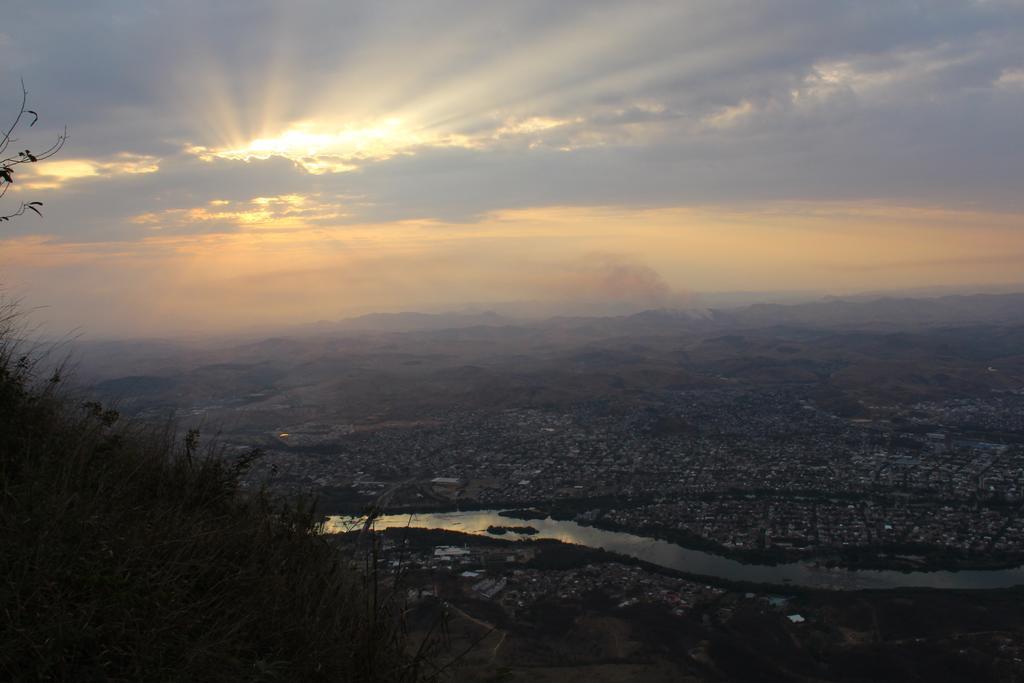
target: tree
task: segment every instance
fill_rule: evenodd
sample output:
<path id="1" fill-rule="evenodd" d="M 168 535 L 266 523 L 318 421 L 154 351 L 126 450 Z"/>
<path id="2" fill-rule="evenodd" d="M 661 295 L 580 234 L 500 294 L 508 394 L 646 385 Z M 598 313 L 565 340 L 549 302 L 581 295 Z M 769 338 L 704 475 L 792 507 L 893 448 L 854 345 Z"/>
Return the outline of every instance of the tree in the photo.
<path id="1" fill-rule="evenodd" d="M 35 111 L 28 109 L 28 92 L 22 80 L 21 86 L 22 92 L 21 105 L 13 121 L 0 138 L 0 198 L 4 197 L 15 181 L 15 175 L 19 165 L 39 162 L 47 159 L 59 152 L 68 139 L 68 130 L 66 126 L 53 144 L 42 152 L 34 153 L 29 149 L 15 152 L 8 151 L 12 144 L 19 141 L 14 136 L 20 127 L 31 128 L 37 123 L 39 116 Z M 0 213 L 0 222 L 6 222 L 23 215 L 29 211 L 41 216 L 40 207 L 44 204 L 39 201 L 21 201 L 15 210 L 8 213 Z"/>

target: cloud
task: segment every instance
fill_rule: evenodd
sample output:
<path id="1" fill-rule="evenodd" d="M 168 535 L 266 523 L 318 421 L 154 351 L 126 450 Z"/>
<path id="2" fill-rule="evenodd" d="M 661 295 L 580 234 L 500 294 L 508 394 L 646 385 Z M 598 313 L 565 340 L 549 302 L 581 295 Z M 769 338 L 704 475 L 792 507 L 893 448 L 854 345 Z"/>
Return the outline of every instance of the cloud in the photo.
<path id="1" fill-rule="evenodd" d="M 68 183 L 84 179 L 95 180 L 107 180 L 120 175 L 127 175 L 157 173 L 160 169 L 160 161 L 157 157 L 127 153 L 120 153 L 106 159 L 93 159 L 71 158 L 53 159 L 24 167 L 25 171 L 19 176 L 20 186 L 27 190 L 58 189 Z"/>
<path id="2" fill-rule="evenodd" d="M 471 0 L 366 2 L 239 0 L 166 4 L 107 0 L 85 3 L 60 0 L 10 7 L 0 42 L 0 93 L 16 97 L 23 76 L 41 118 L 31 134 L 47 138 L 69 123 L 74 134 L 59 158 L 27 170 L 19 189 L 46 203 L 43 219 L 4 224 L 6 281 L 42 282 L 15 254 L 76 260 L 36 291 L 72 318 L 91 286 L 105 298 L 111 327 L 137 322 L 135 277 L 149 284 L 167 320 L 188 318 L 171 287 L 203 282 L 209 303 L 231 307 L 240 321 L 262 315 L 244 288 L 214 271 L 275 283 L 302 303 L 288 308 L 286 295 L 268 316 L 316 315 L 323 306 L 355 306 L 334 284 L 343 281 L 365 305 L 440 305 L 508 292 L 510 296 L 623 297 L 624 305 L 657 305 L 679 289 L 766 286 L 852 286 L 875 279 L 864 267 L 886 249 L 900 250 L 891 263 L 949 263 L 948 267 L 884 268 L 891 282 L 1011 277 L 1009 261 L 990 272 L 954 263 L 957 249 L 982 262 L 992 254 L 979 235 L 1010 255 L 1021 253 L 1014 236 L 1024 230 L 1024 120 L 1024 7 L 1019 2 L 738 0 L 479 3 Z M 903 236 L 886 247 L 879 224 Z M 884 207 L 882 217 L 859 210 L 869 204 Z M 780 227 L 777 210 L 794 224 Z M 219 321 L 207 311 L 194 320 Z"/>
<path id="3" fill-rule="evenodd" d="M 397 118 L 359 124 L 343 123 L 332 125 L 328 123 L 308 121 L 299 122 L 272 136 L 257 138 L 237 147 L 208 148 L 200 145 L 189 147 L 187 151 L 206 161 L 220 159 L 250 162 L 267 160 L 275 157 L 287 159 L 311 174 L 343 173 L 357 170 L 366 161 L 385 161 L 399 155 L 413 155 L 423 149 L 452 147 L 474 150 L 486 150 L 502 144 L 519 141 L 531 148 L 544 143 L 544 133 L 552 129 L 584 121 L 534 116 L 522 119 L 508 118 L 492 129 L 466 134 L 431 130 L 409 125 Z"/>
<path id="4" fill-rule="evenodd" d="M 340 220 L 344 215 L 336 204 L 323 202 L 319 196 L 294 193 L 272 196 L 259 196 L 244 200 L 213 199 L 202 205 L 189 208 L 175 208 L 142 213 L 130 218 L 131 222 L 152 231 L 177 232 L 193 232 L 197 226 L 209 226 L 202 232 L 234 231 L 238 229 L 253 229 L 283 231 L 305 228 L 313 224 Z"/>
<path id="5" fill-rule="evenodd" d="M 363 195 L 380 213 L 364 217 L 468 218 L 485 211 L 539 204 L 590 204 L 609 197 L 626 206 L 669 205 L 733 197 L 739 200 L 896 197 L 926 203 L 983 201 L 1020 209 L 1014 178 L 1024 172 L 1019 112 L 1024 91 L 1015 85 L 1024 66 L 1024 9 L 1016 3 L 911 2 L 821 4 L 804 0 L 764 2 L 520 3 L 510 6 L 464 2 L 387 4 L 300 2 L 286 9 L 269 2 L 185 3 L 181 11 L 108 0 L 87 11 L 70 2 L 14 8 L 10 22 L 28 32 L 45 27 L 50 40 L 20 46 L 18 73 L 4 65 L 0 85 L 25 74 L 45 116 L 44 124 L 67 121 L 75 126 L 73 156 L 101 159 L 119 151 L 162 159 L 161 178 L 190 167 L 182 151 L 260 166 L 287 159 L 307 174 L 344 176 L 329 181 L 338 192 Z M 193 172 L 181 191 L 200 193 L 211 175 Z M 241 174 L 237 167 L 215 166 L 219 173 Z M 457 190 L 468 175 L 473 192 Z"/>
<path id="6" fill-rule="evenodd" d="M 678 308 L 687 306 L 690 298 L 683 292 L 673 290 L 653 268 L 620 255 L 596 253 L 542 270 L 536 276 L 536 291 L 530 292 L 541 301 L 561 304 L 565 310 L 584 308 L 591 311 L 598 307 L 602 312 L 617 312 L 659 308 Z"/>

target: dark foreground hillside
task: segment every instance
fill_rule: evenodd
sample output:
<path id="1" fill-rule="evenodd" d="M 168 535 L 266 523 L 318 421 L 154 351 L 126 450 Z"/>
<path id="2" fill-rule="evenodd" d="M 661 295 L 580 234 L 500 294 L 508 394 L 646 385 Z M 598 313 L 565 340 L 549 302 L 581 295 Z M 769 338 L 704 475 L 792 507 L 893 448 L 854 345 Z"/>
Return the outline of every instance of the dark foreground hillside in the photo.
<path id="1" fill-rule="evenodd" d="M 404 654 L 404 641 L 389 603 L 316 532 L 316 519 L 307 508 L 279 504 L 262 495 L 241 495 L 236 489 L 236 467 L 217 458 L 199 455 L 192 439 L 119 424 L 116 414 L 93 404 L 57 398 L 60 378 L 34 378 L 31 360 L 21 358 L 9 335 L 0 341 L 0 680 L 271 680 L 392 681 L 417 679 L 415 663 Z"/>

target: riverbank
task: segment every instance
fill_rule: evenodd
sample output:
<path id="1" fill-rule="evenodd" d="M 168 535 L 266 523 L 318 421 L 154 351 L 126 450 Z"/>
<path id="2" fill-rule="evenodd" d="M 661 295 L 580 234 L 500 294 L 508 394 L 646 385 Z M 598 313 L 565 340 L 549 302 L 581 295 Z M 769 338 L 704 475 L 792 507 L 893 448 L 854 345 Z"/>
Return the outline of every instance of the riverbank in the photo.
<path id="1" fill-rule="evenodd" d="M 604 510 L 640 505 L 651 501 L 640 498 L 627 499 L 621 496 L 597 496 L 554 501 L 543 501 L 498 508 L 492 505 L 466 501 L 457 503 L 389 506 L 385 512 L 389 515 L 427 515 L 457 513 L 484 512 L 500 509 L 500 516 L 525 521 L 551 519 L 576 523 L 608 531 L 627 533 L 666 541 L 690 550 L 706 552 L 748 565 L 777 565 L 804 563 L 827 569 L 838 569 L 906 572 L 967 571 L 987 571 L 1011 569 L 1024 565 L 1024 554 L 994 553 L 983 555 L 968 555 L 948 548 L 910 544 L 891 544 L 883 546 L 817 547 L 812 550 L 793 548 L 742 548 L 730 547 L 682 528 L 651 524 L 634 527 L 620 525 L 604 517 Z M 337 505 L 327 501 L 320 509 L 331 514 L 363 515 L 368 506 L 349 504 Z"/>
<path id="2" fill-rule="evenodd" d="M 906 571 L 867 569 L 853 570 L 799 562 L 772 564 L 743 563 L 731 558 L 711 552 L 687 548 L 668 541 L 549 517 L 530 524 L 539 531 L 533 538 L 555 540 L 616 553 L 693 576 L 718 578 L 739 583 L 847 590 L 906 588 L 957 588 L 972 589 L 1005 588 L 1024 584 L 1024 568 L 948 571 Z M 488 537 L 488 526 L 505 526 L 508 517 L 495 510 L 406 515 L 385 515 L 374 520 L 376 528 L 385 529 L 394 527 L 447 530 Z M 330 519 L 326 530 L 344 531 L 353 523 L 350 517 Z"/>
<path id="3" fill-rule="evenodd" d="M 804 563 L 828 569 L 870 570 L 906 572 L 965 571 L 985 571 L 1011 569 L 1024 565 L 1024 554 L 994 553 L 985 556 L 967 555 L 943 548 L 910 544 L 896 544 L 839 548 L 826 547 L 810 552 L 794 548 L 753 548 L 741 549 L 727 546 L 684 529 L 652 524 L 634 527 L 620 525 L 598 514 L 588 519 L 588 513 L 622 503 L 616 498 L 603 497 L 531 505 L 501 510 L 498 514 L 505 517 L 527 521 L 551 518 L 560 521 L 570 521 L 608 531 L 627 533 L 666 541 L 687 549 L 711 553 L 747 565 L 775 565 Z M 401 513 L 420 514 L 484 511 L 492 508 L 471 505 L 462 507 L 452 506 L 446 509 L 402 510 Z"/>
<path id="4" fill-rule="evenodd" d="M 1024 564 L 1024 556 L 1002 553 L 982 557 L 962 555 L 940 548 L 910 544 L 840 548 L 826 548 L 813 553 L 794 549 L 775 548 L 761 549 L 738 549 L 725 546 L 685 530 L 655 525 L 644 525 L 638 528 L 626 527 L 605 519 L 598 519 L 591 522 L 579 522 L 609 531 L 631 533 L 667 541 L 687 548 L 709 552 L 746 564 L 773 565 L 801 562 L 830 569 L 869 570 L 881 570 L 905 572 L 922 571 L 937 571 L 998 570 L 1015 568 Z"/>

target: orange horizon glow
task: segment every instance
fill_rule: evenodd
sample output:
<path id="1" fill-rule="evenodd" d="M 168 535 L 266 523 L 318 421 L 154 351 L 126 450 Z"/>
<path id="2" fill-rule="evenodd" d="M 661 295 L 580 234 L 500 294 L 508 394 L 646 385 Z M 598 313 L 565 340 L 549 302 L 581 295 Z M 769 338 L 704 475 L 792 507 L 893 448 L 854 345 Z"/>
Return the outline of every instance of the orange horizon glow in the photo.
<path id="1" fill-rule="evenodd" d="M 257 197 L 238 206 L 227 202 L 138 216 L 139 227 L 160 227 L 162 222 L 222 222 L 222 231 L 197 236 L 154 230 L 143 239 L 117 243 L 70 243 L 38 237 L 5 240 L 0 245 L 0 267 L 23 283 L 36 300 L 56 283 L 75 283 L 81 292 L 103 291 L 105 283 L 134 282 L 134 296 L 99 317 L 105 329 L 115 329 L 128 310 L 134 325 L 161 335 L 180 329 L 224 331 L 269 323 L 290 324 L 383 310 L 442 309 L 467 302 L 466 285 L 472 282 L 476 301 L 557 301 L 619 296 L 637 308 L 684 305 L 687 292 L 811 290 L 839 295 L 871 289 L 923 287 L 934 284 L 999 285 L 1019 283 L 1024 240 L 1014 215 L 860 203 L 779 203 L 739 210 L 734 207 L 675 208 L 632 210 L 613 207 L 562 207 L 492 212 L 470 226 L 429 220 L 370 224 L 320 225 L 323 216 L 314 196 Z M 641 275 L 636 291 L 608 292 L 607 269 L 624 269 Z M 95 309 L 78 319 L 73 306 L 52 311 L 68 327 L 96 326 Z"/>

